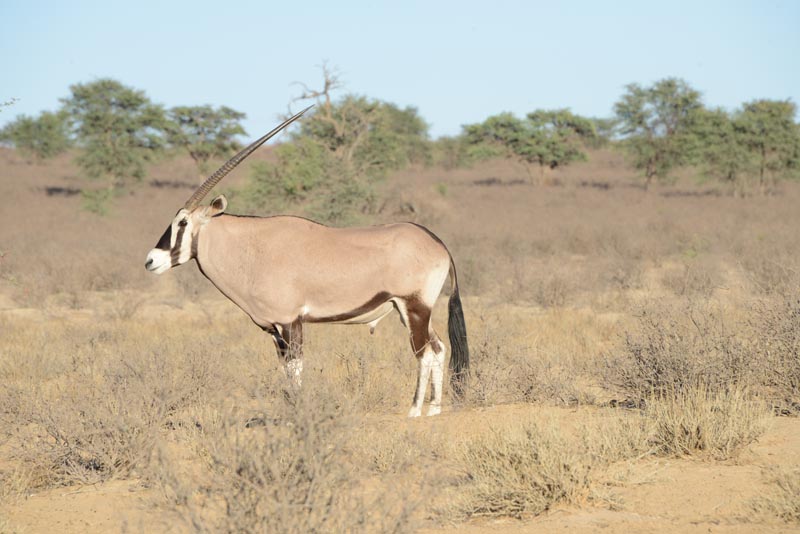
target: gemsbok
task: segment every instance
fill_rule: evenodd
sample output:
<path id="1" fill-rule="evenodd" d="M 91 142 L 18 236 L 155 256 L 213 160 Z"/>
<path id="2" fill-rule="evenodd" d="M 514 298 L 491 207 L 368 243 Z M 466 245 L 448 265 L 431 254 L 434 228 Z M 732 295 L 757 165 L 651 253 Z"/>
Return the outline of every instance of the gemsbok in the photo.
<path id="1" fill-rule="evenodd" d="M 378 322 L 395 309 L 409 332 L 412 351 L 418 361 L 418 379 L 409 417 L 420 416 L 429 380 L 432 388 L 428 416 L 441 413 L 445 347 L 430 323 L 432 311 L 449 273 L 452 286 L 448 309 L 448 330 L 451 347 L 450 369 L 453 391 L 458 396 L 462 395 L 469 367 L 469 357 L 465 324 L 454 262 L 444 243 L 426 228 L 411 222 L 359 228 L 333 228 L 296 216 L 253 217 L 224 214 L 228 203 L 224 196 L 215 197 L 209 205 L 199 205 L 204 197 L 233 169 L 266 141 L 303 115 L 309 108 L 293 116 L 234 156 L 204 182 L 177 213 L 157 244 L 146 256 L 146 270 L 159 274 L 194 259 L 203 275 L 265 331 L 270 334 L 288 375 L 299 385 L 302 368 L 303 323 L 367 324 L 372 332 Z"/>

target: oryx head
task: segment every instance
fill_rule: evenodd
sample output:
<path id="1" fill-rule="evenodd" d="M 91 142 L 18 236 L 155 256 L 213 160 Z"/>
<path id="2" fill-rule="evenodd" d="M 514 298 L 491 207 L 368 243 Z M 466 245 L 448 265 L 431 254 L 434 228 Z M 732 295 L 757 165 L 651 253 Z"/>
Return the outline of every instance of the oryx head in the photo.
<path id="1" fill-rule="evenodd" d="M 177 213 L 156 245 L 147 255 L 145 267 L 148 271 L 160 274 L 175 266 L 185 263 L 196 256 L 197 235 L 201 228 L 214 217 L 223 213 L 227 205 L 227 201 L 224 196 L 218 196 L 207 207 L 199 205 L 205 196 L 231 171 L 248 156 L 269 139 L 300 117 L 313 106 L 310 106 L 288 119 L 271 131 L 238 153 L 207 179 L 194 193 L 186 203 Z"/>

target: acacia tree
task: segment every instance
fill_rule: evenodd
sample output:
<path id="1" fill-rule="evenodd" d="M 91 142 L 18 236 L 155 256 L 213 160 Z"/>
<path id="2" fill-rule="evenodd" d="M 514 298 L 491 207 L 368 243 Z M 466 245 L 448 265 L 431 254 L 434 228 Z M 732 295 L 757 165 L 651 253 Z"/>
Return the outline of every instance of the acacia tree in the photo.
<path id="1" fill-rule="evenodd" d="M 8 142 L 12 144 L 27 158 L 38 160 L 45 160 L 64 152 L 71 146 L 71 141 L 67 116 L 63 111 L 55 113 L 44 111 L 37 118 L 22 115 L 4 127 L 0 132 L 0 141 Z"/>
<path id="2" fill-rule="evenodd" d="M 576 161 L 584 161 L 588 158 L 583 150 L 586 140 L 597 138 L 594 124 L 591 120 L 575 115 L 567 109 L 557 110 L 537 110 L 528 114 L 527 118 L 530 135 L 521 148 L 519 154 L 529 163 L 537 163 L 540 171 L 540 179 L 544 178 L 545 169 L 553 169 L 564 166 Z"/>
<path id="3" fill-rule="evenodd" d="M 89 210 L 101 212 L 105 210 L 105 202 L 114 194 L 121 191 L 142 180 L 145 173 L 145 164 L 153 160 L 164 147 L 164 131 L 167 121 L 162 107 L 151 102 L 144 92 L 130 88 L 113 79 L 100 79 L 93 82 L 70 86 L 71 96 L 61 100 L 73 124 L 77 141 L 83 150 L 76 161 L 89 177 L 105 181 L 105 187 L 99 190 L 85 192 L 86 206 Z"/>
<path id="4" fill-rule="evenodd" d="M 800 170 L 800 129 L 794 121 L 796 106 L 788 101 L 758 100 L 743 105 L 741 109 L 729 114 L 723 110 L 705 110 L 698 114 L 694 129 L 696 162 L 702 166 L 707 174 L 731 185 L 736 195 L 745 194 L 756 183 L 760 194 L 766 194 L 770 186 L 777 180 L 796 176 Z"/>
<path id="5" fill-rule="evenodd" d="M 280 145 L 275 149 L 277 163 L 256 164 L 249 185 L 249 195 L 255 208 L 275 210 L 298 210 L 323 221 L 342 222 L 374 209 L 374 184 L 389 171 L 426 158 L 427 126 L 413 107 L 400 108 L 396 105 L 351 94 L 335 99 L 331 93 L 341 87 L 337 74 L 325 65 L 323 69 L 323 84 L 321 89 L 310 89 L 302 83 L 303 93 L 296 100 L 313 100 L 317 106 L 301 123 L 291 142 Z"/>
<path id="6" fill-rule="evenodd" d="M 620 133 L 624 138 L 623 144 L 633 159 L 634 166 L 644 172 L 646 189 L 654 178 L 665 180 L 673 168 L 688 162 L 690 158 L 689 152 L 692 129 L 698 113 L 702 108 L 701 95 L 684 81 L 677 78 L 667 78 L 656 82 L 650 87 L 644 88 L 637 84 L 626 85 L 626 92 L 613 107 L 618 121 Z"/>
<path id="7" fill-rule="evenodd" d="M 743 194 L 746 181 L 752 170 L 752 159 L 743 146 L 741 131 L 734 118 L 724 110 L 720 109 L 704 110 L 698 113 L 693 130 L 694 135 L 692 152 L 694 161 L 703 169 L 705 174 L 719 181 L 732 187 L 736 195 Z"/>
<path id="8" fill-rule="evenodd" d="M 558 110 L 537 110 L 528 114 L 524 120 L 519 119 L 510 113 L 503 113 L 487 118 L 483 123 L 464 126 L 464 135 L 468 143 L 476 147 L 484 145 L 499 147 L 508 156 L 514 157 L 524 164 L 529 177 L 533 180 L 529 165 L 538 165 L 540 180 L 544 178 L 545 170 L 565 166 L 572 162 L 587 159 L 583 150 L 585 141 L 596 137 L 595 127 L 591 120 L 575 115 L 565 108 Z M 486 150 L 486 154 L 492 154 L 492 150 Z"/>
<path id="9" fill-rule="evenodd" d="M 797 174 L 800 166 L 800 130 L 794 120 L 797 110 L 796 106 L 792 101 L 756 100 L 745 104 L 735 118 L 735 126 L 739 133 L 740 142 L 754 161 L 760 194 L 765 194 L 770 184 L 777 180 Z"/>
<path id="10" fill-rule="evenodd" d="M 185 150 L 195 162 L 201 174 L 206 174 L 208 170 L 208 161 L 212 158 L 223 158 L 241 147 L 235 137 L 239 135 L 247 135 L 240 122 L 246 118 L 245 114 L 224 106 L 215 109 L 209 105 L 202 106 L 181 106 L 171 108 L 168 113 L 169 122 L 166 127 L 167 133 L 167 142 L 174 147 Z"/>

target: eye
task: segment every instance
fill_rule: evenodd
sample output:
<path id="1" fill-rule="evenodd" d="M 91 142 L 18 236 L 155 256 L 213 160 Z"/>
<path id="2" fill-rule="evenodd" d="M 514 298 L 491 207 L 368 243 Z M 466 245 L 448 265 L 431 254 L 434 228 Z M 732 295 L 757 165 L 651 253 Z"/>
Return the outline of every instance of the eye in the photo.
<path id="1" fill-rule="evenodd" d="M 183 219 L 179 221 L 178 224 L 179 227 L 185 227 L 187 224 L 187 220 L 185 219 Z"/>

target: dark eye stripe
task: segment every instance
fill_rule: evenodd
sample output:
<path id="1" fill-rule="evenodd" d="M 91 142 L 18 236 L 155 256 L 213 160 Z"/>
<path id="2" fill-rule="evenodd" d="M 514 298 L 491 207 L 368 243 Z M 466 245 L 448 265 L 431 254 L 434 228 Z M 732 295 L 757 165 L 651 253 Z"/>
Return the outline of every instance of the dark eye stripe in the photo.
<path id="1" fill-rule="evenodd" d="M 172 266 L 178 265 L 182 243 L 183 235 L 185 231 L 185 226 L 181 226 L 178 230 L 176 237 L 176 243 L 174 248 L 170 251 L 171 255 L 171 262 Z"/>

